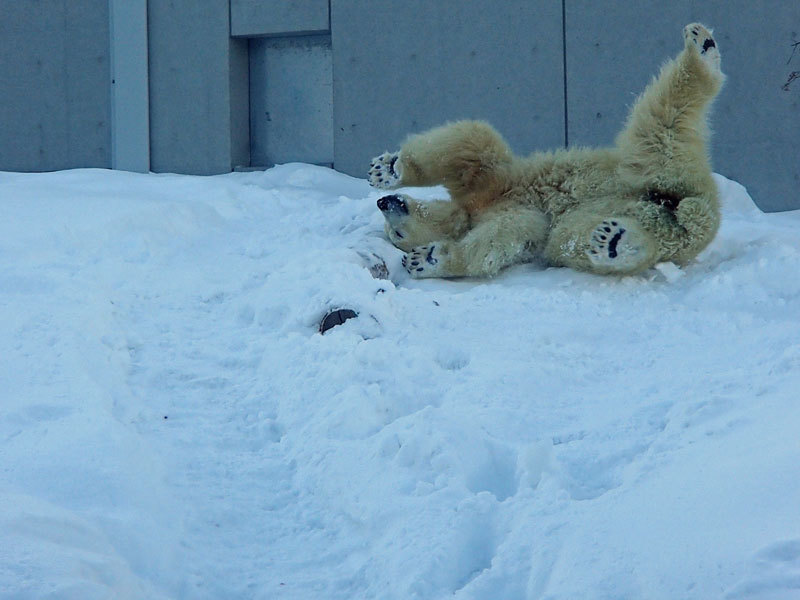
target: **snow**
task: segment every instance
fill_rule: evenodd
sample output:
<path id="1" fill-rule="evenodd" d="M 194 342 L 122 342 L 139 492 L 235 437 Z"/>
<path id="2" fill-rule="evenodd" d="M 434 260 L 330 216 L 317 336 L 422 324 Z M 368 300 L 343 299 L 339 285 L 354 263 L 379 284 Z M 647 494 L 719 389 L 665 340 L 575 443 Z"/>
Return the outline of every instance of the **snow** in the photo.
<path id="1" fill-rule="evenodd" d="M 326 169 L 293 163 L 262 172 L 200 177 L 80 170 L 46 174 L 0 174 L 0 466 L 0 598 L 519 599 L 800 599 L 800 211 L 763 215 L 738 183 L 717 176 L 724 202 L 723 226 L 715 242 L 687 268 L 665 263 L 640 277 L 606 278 L 533 264 L 514 267 L 492 280 L 410 280 L 400 267 L 400 253 L 384 239 L 376 192 L 364 182 Z M 360 315 L 321 335 L 317 327 L 324 314 L 349 307 Z M 391 279 L 374 279 L 367 268 L 373 253 L 386 259 Z"/>

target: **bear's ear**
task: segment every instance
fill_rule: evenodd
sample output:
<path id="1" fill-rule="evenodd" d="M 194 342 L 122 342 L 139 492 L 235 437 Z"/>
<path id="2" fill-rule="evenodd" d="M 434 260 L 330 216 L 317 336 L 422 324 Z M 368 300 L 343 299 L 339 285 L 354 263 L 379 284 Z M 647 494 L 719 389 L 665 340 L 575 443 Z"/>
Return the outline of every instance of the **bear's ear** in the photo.
<path id="1" fill-rule="evenodd" d="M 658 204 L 666 208 L 671 211 L 674 211 L 678 206 L 682 198 L 678 194 L 652 189 L 647 191 L 647 200 Z"/>

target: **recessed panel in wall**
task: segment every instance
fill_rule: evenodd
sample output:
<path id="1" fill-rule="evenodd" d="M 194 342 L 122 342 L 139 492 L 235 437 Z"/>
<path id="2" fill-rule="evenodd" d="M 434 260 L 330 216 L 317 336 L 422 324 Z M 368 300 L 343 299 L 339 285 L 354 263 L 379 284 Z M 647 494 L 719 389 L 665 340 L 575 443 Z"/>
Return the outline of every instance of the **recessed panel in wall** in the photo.
<path id="1" fill-rule="evenodd" d="M 262 166 L 295 161 L 330 165 L 333 161 L 333 119 L 332 64 L 330 35 L 286 38 L 250 39 L 250 98 L 251 166 Z"/>

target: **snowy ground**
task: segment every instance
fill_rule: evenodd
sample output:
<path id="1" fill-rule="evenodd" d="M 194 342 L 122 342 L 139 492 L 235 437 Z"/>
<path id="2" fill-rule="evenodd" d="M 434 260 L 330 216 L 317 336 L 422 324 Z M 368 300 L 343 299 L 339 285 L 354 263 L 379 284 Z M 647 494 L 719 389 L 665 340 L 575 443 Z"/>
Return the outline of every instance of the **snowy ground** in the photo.
<path id="1" fill-rule="evenodd" d="M 605 278 L 533 265 L 515 267 L 494 280 L 412 281 L 400 269 L 400 253 L 383 240 L 381 216 L 367 182 L 306 165 L 285 165 L 268 171 L 207 178 L 84 170 L 47 174 L 0 174 L 0 583 L 0 597 L 77 599 L 439 599 L 798 599 L 800 590 L 800 212 L 762 215 L 739 185 L 719 177 L 726 219 L 717 241 L 689 268 L 664 265 L 641 277 Z M 317 325 L 329 308 L 353 307 L 360 316 L 320 336 Z M 363 253 L 385 256 L 392 280 L 375 280 L 364 266 Z"/>

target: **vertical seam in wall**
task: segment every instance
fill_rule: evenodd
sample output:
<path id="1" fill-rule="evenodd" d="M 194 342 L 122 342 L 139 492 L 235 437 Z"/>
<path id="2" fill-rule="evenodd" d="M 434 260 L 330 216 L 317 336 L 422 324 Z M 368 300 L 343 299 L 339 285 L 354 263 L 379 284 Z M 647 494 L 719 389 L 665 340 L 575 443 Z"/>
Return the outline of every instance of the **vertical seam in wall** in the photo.
<path id="1" fill-rule="evenodd" d="M 151 50 L 151 33 L 150 4 L 151 0 L 147 0 L 145 4 L 145 26 L 147 34 L 146 38 L 145 47 L 147 55 L 146 60 L 147 96 L 147 114 L 148 118 L 147 131 L 148 146 L 147 151 L 148 167 L 149 171 L 153 171 L 153 166 L 154 162 L 153 157 L 153 149 L 155 145 L 153 141 L 155 137 L 153 122 L 153 112 L 154 98 L 152 80 L 153 82 L 153 54 Z"/>
<path id="2" fill-rule="evenodd" d="M 568 95 L 567 72 L 567 53 L 566 30 L 566 0 L 562 0 L 562 45 L 563 67 L 563 85 L 564 107 L 564 143 L 565 147 L 569 147 L 568 107 Z"/>
<path id="3" fill-rule="evenodd" d="M 234 61 L 233 52 L 234 39 L 233 36 L 231 0 L 227 0 L 228 15 L 227 48 L 227 93 L 228 113 L 227 117 L 228 127 L 228 154 L 230 166 L 230 171 L 235 171 L 236 166 L 234 158 L 236 145 L 234 127 L 234 114 L 235 110 L 233 89 L 234 83 L 234 72 L 233 65 Z"/>
<path id="4" fill-rule="evenodd" d="M 65 118 L 66 150 L 68 154 L 72 153 L 72 103 L 70 84 L 70 75 L 68 66 L 69 57 L 67 44 L 69 39 L 67 35 L 63 36 L 62 53 L 64 67 L 63 72 L 63 79 L 65 103 Z M 66 0 L 62 4 L 63 23 L 62 27 L 65 32 L 69 31 L 69 8 Z"/>
<path id="5" fill-rule="evenodd" d="M 109 91 L 110 109 L 109 113 L 110 123 L 110 169 L 116 169 L 116 140 L 117 136 L 116 115 L 116 79 L 115 60 L 116 58 L 114 34 L 114 0 L 108 0 L 107 4 L 109 13 L 109 80 Z"/>
<path id="6" fill-rule="evenodd" d="M 253 146 L 252 97 L 252 63 L 251 59 L 252 43 L 252 38 L 247 38 L 247 60 L 248 82 L 247 88 L 248 132 L 248 167 L 253 167 Z"/>
<path id="7" fill-rule="evenodd" d="M 328 0 L 328 34 L 330 39 L 331 59 L 331 121 L 332 145 L 331 168 L 335 170 L 336 144 L 336 121 L 335 116 L 336 112 L 335 97 L 334 88 L 335 90 L 335 71 L 334 50 L 332 24 L 332 0 Z"/>

